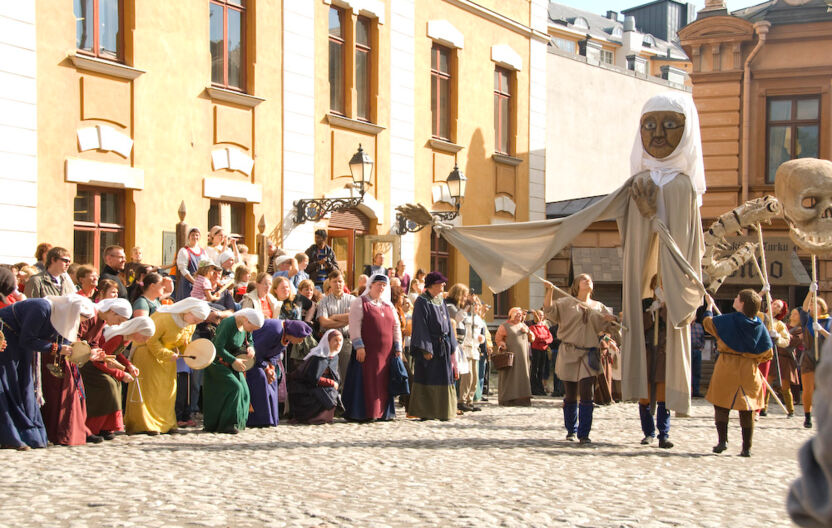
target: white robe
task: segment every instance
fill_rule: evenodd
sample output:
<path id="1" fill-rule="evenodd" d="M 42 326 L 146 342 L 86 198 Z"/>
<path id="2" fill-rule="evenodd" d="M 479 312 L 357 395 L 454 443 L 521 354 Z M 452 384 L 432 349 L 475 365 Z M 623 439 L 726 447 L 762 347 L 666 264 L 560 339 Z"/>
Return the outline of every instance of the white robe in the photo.
<path id="1" fill-rule="evenodd" d="M 596 221 L 616 219 L 623 244 L 623 324 L 629 329 L 623 333 L 622 360 L 622 392 L 625 400 L 648 398 L 647 370 L 642 315 L 641 298 L 650 297 L 649 282 L 661 261 L 661 274 L 669 316 L 667 343 L 666 397 L 668 408 L 687 414 L 690 407 L 690 335 L 688 326 L 702 302 L 705 292 L 701 282 L 701 257 L 704 250 L 697 196 L 689 177 L 680 173 L 664 185 L 658 199 L 669 213 L 667 224 L 655 219 L 643 218 L 628 191 L 635 178 L 650 178 L 650 173 L 645 171 L 629 179 L 619 188 L 588 208 L 566 218 L 535 222 L 450 228 L 438 226 L 440 234 L 462 253 L 483 280 L 495 292 L 502 291 L 539 270 L 576 237 Z"/>

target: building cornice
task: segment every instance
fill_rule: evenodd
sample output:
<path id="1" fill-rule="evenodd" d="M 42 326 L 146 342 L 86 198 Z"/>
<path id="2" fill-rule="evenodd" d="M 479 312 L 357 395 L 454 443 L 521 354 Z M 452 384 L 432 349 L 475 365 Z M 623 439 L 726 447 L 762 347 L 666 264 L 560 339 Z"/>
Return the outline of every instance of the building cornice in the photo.
<path id="1" fill-rule="evenodd" d="M 207 86 L 205 90 L 208 95 L 212 100 L 226 102 L 250 108 L 252 108 L 266 100 L 252 95 L 212 86 Z"/>
<path id="2" fill-rule="evenodd" d="M 111 61 L 81 54 L 74 52 L 70 52 L 67 56 L 77 70 L 81 70 L 99 73 L 126 80 L 132 80 L 147 72 L 142 70 L 116 62 Z"/>
<path id="3" fill-rule="evenodd" d="M 533 39 L 548 43 L 549 37 L 546 33 L 536 30 L 496 12 L 481 6 L 469 0 L 444 0 L 448 3 L 496 23 L 501 26 L 520 34 Z"/>
<path id="4" fill-rule="evenodd" d="M 335 114 L 329 113 L 326 116 L 327 122 L 331 125 L 373 135 L 377 135 L 383 131 L 385 127 L 372 123 L 353 119 Z"/>

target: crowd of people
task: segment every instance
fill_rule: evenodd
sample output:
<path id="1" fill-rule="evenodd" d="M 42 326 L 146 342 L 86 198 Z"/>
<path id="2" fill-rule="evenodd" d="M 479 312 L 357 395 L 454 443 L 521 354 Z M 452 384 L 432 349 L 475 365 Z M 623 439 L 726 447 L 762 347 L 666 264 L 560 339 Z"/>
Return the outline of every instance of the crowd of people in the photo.
<path id="1" fill-rule="evenodd" d="M 569 295 L 559 295 L 548 283 L 542 309 L 512 308 L 493 334 L 486 323 L 489 307 L 464 284 L 452 284 L 439 272 L 407 274 L 404 261 L 385 269 L 383 254 L 377 253 L 351 291 L 322 229 L 315 233 L 315 243 L 294 257 L 269 244 L 267 271 L 258 273 L 250 267 L 247 249 L 217 226 L 209 231 L 207 247 L 200 247 L 201 230 L 191 228 L 171 274 L 142 262 L 141 248 L 131 248 L 130 260 L 119 245 L 104 249 L 102 270 L 73 262 L 67 249 L 41 244 L 34 263 L 0 267 L 0 318 L 4 340 L 0 361 L 0 445 L 16 449 L 101 442 L 121 433 L 158 435 L 195 427 L 200 412 L 205 431 L 234 434 L 248 427 L 275 427 L 281 419 L 308 424 L 330 423 L 337 417 L 359 422 L 394 419 L 397 399 L 408 418 L 448 420 L 463 413 L 479 411 L 491 395 L 492 370 L 496 370 L 498 405 L 529 406 L 533 396 L 562 396 L 566 439 L 589 444 L 594 408 L 620 399 L 621 327 L 612 310 L 592 298 L 593 284 L 589 275 L 576 276 Z M 718 440 L 714 452 L 725 451 L 729 410 L 740 411 L 744 455 L 749 455 L 754 421 L 767 413 L 769 397 L 762 378 L 777 388 L 791 418 L 801 390 L 805 427 L 811 427 L 815 339 L 824 342 L 832 327 L 823 299 L 812 314 L 810 300 L 790 311 L 783 300 L 772 301 L 773 321 L 761 311 L 760 294 L 746 289 L 735 300 L 736 313 L 715 318 L 707 301 L 690 327 L 693 345 L 692 394 L 699 397 L 699 371 L 706 332 L 715 338 L 719 356 L 706 398 L 714 405 Z M 654 277 L 652 298 L 642 300 L 650 395 L 637 402 L 644 443 L 670 449 L 670 412 L 665 404 L 665 309 L 662 288 Z M 208 341 L 214 356 L 207 364 L 194 366 Z M 770 368 L 772 348 L 777 345 L 779 368 Z M 80 342 L 87 343 L 86 355 L 77 356 Z"/>

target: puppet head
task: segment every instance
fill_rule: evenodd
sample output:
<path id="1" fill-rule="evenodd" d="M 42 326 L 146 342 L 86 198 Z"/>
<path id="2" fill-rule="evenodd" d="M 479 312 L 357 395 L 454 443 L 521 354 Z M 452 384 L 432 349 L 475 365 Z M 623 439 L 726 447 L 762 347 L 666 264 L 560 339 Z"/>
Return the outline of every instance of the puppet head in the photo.
<path id="1" fill-rule="evenodd" d="M 663 159 L 670 155 L 678 146 L 683 136 L 685 125 L 685 115 L 679 112 L 667 111 L 653 111 L 642 114 L 640 125 L 640 133 L 643 147 L 646 152 L 657 159 Z"/>
<path id="2" fill-rule="evenodd" d="M 631 155 L 631 176 L 647 171 L 658 173 L 676 172 L 685 174 L 690 178 L 696 193 L 700 196 L 706 191 L 705 178 L 698 113 L 690 95 L 679 92 L 666 92 L 651 97 L 643 106 Z"/>
<path id="3" fill-rule="evenodd" d="M 775 193 L 784 210 L 784 215 L 789 225 L 791 238 L 797 245 L 813 254 L 822 254 L 832 252 L 832 162 L 813 158 L 802 158 L 783 163 L 778 169 L 775 176 Z"/>

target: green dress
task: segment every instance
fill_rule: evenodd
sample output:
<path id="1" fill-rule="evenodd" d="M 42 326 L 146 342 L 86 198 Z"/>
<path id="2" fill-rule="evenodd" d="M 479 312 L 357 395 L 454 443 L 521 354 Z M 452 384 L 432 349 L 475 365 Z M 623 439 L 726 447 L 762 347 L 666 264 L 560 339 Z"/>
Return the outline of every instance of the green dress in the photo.
<path id="1" fill-rule="evenodd" d="M 228 317 L 219 324 L 213 341 L 216 351 L 215 361 L 206 368 L 203 387 L 204 413 L 204 430 L 211 432 L 232 432 L 244 429 L 249 415 L 250 397 L 249 389 L 243 373 L 235 371 L 231 366 L 245 343 L 252 343 L 251 335 L 237 329 L 235 317 Z"/>

